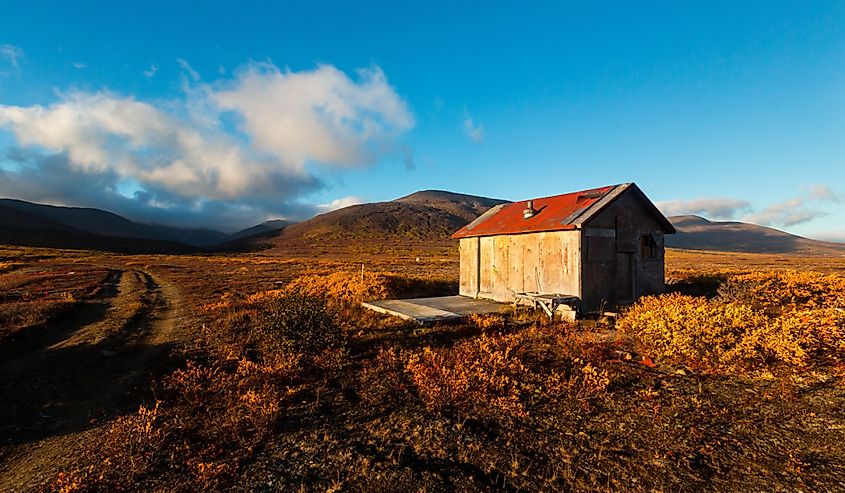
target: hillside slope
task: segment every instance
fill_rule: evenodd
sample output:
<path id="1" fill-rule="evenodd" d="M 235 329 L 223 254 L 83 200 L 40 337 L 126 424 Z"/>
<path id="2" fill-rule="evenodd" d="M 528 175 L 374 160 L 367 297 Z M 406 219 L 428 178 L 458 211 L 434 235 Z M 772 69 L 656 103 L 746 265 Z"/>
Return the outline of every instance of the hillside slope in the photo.
<path id="1" fill-rule="evenodd" d="M 692 215 L 670 217 L 669 219 L 676 228 L 678 233 L 666 237 L 667 247 L 696 250 L 709 250 L 750 253 L 777 253 L 811 255 L 829 255 L 840 256 L 845 255 L 845 244 L 826 242 L 805 238 L 768 227 L 747 223 L 733 221 L 727 222 L 711 221 L 701 217 Z"/>
<path id="2" fill-rule="evenodd" d="M 287 239 L 350 238 L 374 238 L 401 237 L 413 239 L 446 239 L 456 230 L 474 219 L 492 206 L 506 201 L 442 191 L 429 190 L 415 193 L 392 201 L 354 205 L 319 215 L 309 220 L 289 226 L 282 231 L 280 237 Z"/>
<path id="3" fill-rule="evenodd" d="M 294 221 L 283 220 L 279 219 L 274 219 L 239 231 L 228 236 L 227 242 L 239 240 L 257 235 L 269 233 L 273 232 L 277 232 L 294 223 Z"/>
<path id="4" fill-rule="evenodd" d="M 39 218 L 36 224 L 49 223 L 92 235 L 119 238 L 133 238 L 158 241 L 183 243 L 195 247 L 204 247 L 227 240 L 228 235 L 214 230 L 172 227 L 158 224 L 148 224 L 135 222 L 108 211 L 90 208 L 54 206 L 28 202 L 14 199 L 0 199 L 0 206 L 18 211 L 32 218 Z M 29 229 L 40 229 L 20 222 L 17 226 Z M 48 230 L 56 227 L 44 227 Z"/>
<path id="5" fill-rule="evenodd" d="M 18 209 L 0 205 L 0 244 L 52 248 L 98 250 L 122 253 L 188 253 L 197 251 L 197 249 L 180 243 L 156 240 L 139 240 L 134 238 L 118 237 L 97 235 L 75 229 L 47 218 Z"/>

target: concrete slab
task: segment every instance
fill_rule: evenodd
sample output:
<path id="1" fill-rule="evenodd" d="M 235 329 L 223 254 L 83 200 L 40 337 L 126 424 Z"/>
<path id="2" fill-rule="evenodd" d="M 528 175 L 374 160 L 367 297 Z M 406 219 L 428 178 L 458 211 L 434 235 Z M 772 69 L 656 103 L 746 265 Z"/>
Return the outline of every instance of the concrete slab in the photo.
<path id="1" fill-rule="evenodd" d="M 364 307 L 375 311 L 399 317 L 422 324 L 429 324 L 434 322 L 461 318 L 472 314 L 495 313 L 500 311 L 507 304 L 461 296 L 445 296 L 441 297 L 422 298 L 399 300 L 384 300 L 361 303 Z"/>

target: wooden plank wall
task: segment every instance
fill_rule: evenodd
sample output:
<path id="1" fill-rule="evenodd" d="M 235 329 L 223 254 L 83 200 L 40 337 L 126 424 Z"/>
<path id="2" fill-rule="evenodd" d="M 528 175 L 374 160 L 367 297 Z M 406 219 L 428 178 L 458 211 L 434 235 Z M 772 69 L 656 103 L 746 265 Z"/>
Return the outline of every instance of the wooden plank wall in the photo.
<path id="1" fill-rule="evenodd" d="M 499 301 L 512 301 L 514 292 L 536 291 L 580 296 L 580 267 L 578 263 L 580 259 L 580 231 L 559 231 L 489 237 L 482 237 L 480 242 L 481 274 L 480 286 L 481 296 Z M 464 271 L 462 249 L 462 277 Z"/>
<path id="2" fill-rule="evenodd" d="M 460 259 L 460 270 L 459 295 L 475 297 L 478 292 L 478 251 L 479 237 L 473 237 L 471 238 L 464 238 L 459 241 Z"/>
<path id="3" fill-rule="evenodd" d="M 597 229 L 615 230 L 617 236 L 612 240 L 615 244 L 615 253 L 611 263 L 591 259 L 589 250 L 584 252 L 582 296 L 582 309 L 586 311 L 598 310 L 603 306 L 613 308 L 617 302 L 627 301 L 645 294 L 654 294 L 662 292 L 664 288 L 664 247 L 663 233 L 660 225 L 651 214 L 641 199 L 633 194 L 625 193 L 604 210 L 591 219 L 585 226 L 585 231 Z M 639 242 L 642 235 L 653 233 L 658 241 L 659 253 L 657 257 L 644 259 L 641 255 Z M 632 284 L 634 288 L 633 297 L 631 291 Z"/>

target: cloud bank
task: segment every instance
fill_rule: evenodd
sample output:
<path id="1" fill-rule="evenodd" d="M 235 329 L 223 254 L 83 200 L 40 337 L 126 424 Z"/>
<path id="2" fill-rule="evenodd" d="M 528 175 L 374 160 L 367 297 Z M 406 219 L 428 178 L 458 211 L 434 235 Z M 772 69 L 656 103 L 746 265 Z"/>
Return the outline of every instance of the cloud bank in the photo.
<path id="1" fill-rule="evenodd" d="M 734 219 L 741 212 L 749 209 L 751 205 L 747 200 L 718 197 L 705 197 L 686 201 L 680 200 L 657 202 L 656 205 L 665 216 L 687 215 L 691 214 L 704 216 L 710 219 L 721 220 Z"/>
<path id="2" fill-rule="evenodd" d="M 722 220 L 740 219 L 752 223 L 771 226 L 789 227 L 808 222 L 827 215 L 824 211 L 817 210 L 814 206 L 823 203 L 842 203 L 845 199 L 839 194 L 826 185 L 812 185 L 804 188 L 806 192 L 798 197 L 791 198 L 765 207 L 761 209 L 754 209 L 748 201 L 742 199 L 722 198 L 700 198 L 686 201 L 680 200 L 657 202 L 657 207 L 667 216 L 690 214 L 701 215 L 709 219 Z"/>
<path id="3" fill-rule="evenodd" d="M 45 202 L 102 207 L 137 219 L 233 228 L 272 216 L 303 217 L 318 209 L 300 204 L 301 196 L 325 187 L 311 167 L 332 168 L 369 165 L 389 153 L 401 153 L 398 138 L 415 124 L 409 109 L 378 66 L 359 70 L 352 78 L 329 64 L 299 72 L 280 69 L 270 63 L 251 63 L 236 71 L 234 78 L 207 83 L 182 59 L 184 96 L 179 99 L 153 103 L 107 91 L 92 93 L 68 92 L 50 106 L 0 106 L 0 126 L 13 134 L 20 149 L 7 149 L 5 159 L 0 161 L 0 195 Z"/>
<path id="4" fill-rule="evenodd" d="M 808 235 L 809 237 L 820 240 L 825 241 L 841 243 L 845 243 L 845 230 L 840 230 L 838 231 L 832 231 L 822 232 L 815 234 Z"/>

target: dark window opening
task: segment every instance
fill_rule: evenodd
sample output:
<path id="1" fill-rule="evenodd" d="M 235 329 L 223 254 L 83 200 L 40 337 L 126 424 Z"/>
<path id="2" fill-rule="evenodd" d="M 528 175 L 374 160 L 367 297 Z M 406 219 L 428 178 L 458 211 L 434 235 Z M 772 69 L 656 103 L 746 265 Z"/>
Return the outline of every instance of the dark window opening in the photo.
<path id="1" fill-rule="evenodd" d="M 640 242 L 641 258 L 657 258 L 659 254 L 659 250 L 657 242 L 653 234 L 648 234 L 640 237 Z"/>

